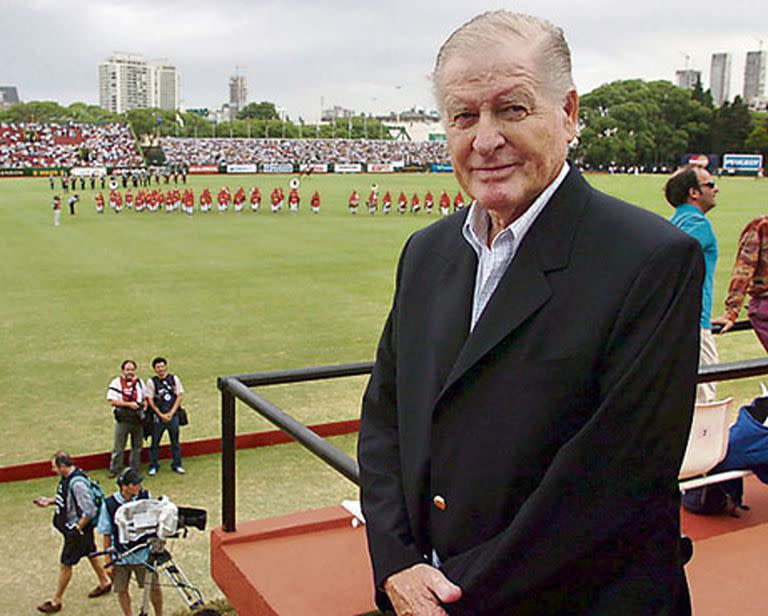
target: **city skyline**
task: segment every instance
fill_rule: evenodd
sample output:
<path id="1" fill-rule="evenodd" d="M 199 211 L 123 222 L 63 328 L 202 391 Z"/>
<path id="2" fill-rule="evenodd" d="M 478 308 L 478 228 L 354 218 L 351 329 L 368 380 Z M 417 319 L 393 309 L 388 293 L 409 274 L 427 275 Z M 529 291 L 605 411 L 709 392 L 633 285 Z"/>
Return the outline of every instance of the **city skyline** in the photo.
<path id="1" fill-rule="evenodd" d="M 147 57 L 170 57 L 183 77 L 182 106 L 218 109 L 229 99 L 228 82 L 238 66 L 248 85 L 248 102 L 270 101 L 288 110 L 289 117 L 314 122 L 319 116 L 322 97 L 327 108 L 337 105 L 364 113 L 382 114 L 412 107 L 435 108 L 428 77 L 439 45 L 451 31 L 476 13 L 476 8 L 446 5 L 430 0 L 417 4 L 393 0 L 385 8 L 364 6 L 350 0 L 332 0 L 321 6 L 302 0 L 247 3 L 241 0 L 222 0 L 216 3 L 138 0 L 130 5 L 115 1 L 73 0 L 69 2 L 6 0 L 3 18 L 14 25 L 0 40 L 0 85 L 17 86 L 21 100 L 56 100 L 63 104 L 79 101 L 98 105 L 97 64 L 117 49 L 139 50 Z M 507 8 L 542 16 L 563 27 L 573 53 L 575 82 L 582 95 L 603 83 L 630 78 L 675 80 L 675 72 L 686 67 L 701 71 L 707 89 L 711 56 L 716 52 L 727 52 L 733 57 L 730 96 L 743 91 L 745 52 L 759 49 L 760 38 L 768 41 L 768 33 L 758 31 L 768 23 L 768 4 L 754 0 L 733 0 L 726 11 L 712 0 L 702 0 L 695 10 L 654 0 L 630 8 L 604 5 L 592 0 L 574 6 L 561 0 L 501 2 Z M 67 40 L 65 54 L 59 49 L 60 27 L 65 23 L 79 31 Z"/>

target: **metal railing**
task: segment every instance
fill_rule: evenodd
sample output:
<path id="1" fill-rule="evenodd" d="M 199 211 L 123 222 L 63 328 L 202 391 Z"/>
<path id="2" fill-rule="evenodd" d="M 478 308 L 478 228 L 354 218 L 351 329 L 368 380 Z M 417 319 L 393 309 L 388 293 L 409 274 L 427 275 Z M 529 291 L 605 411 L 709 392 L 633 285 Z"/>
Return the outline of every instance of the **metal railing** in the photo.
<path id="1" fill-rule="evenodd" d="M 217 385 L 221 392 L 222 412 L 222 521 L 225 532 L 235 532 L 236 525 L 236 400 L 240 400 L 293 438 L 352 482 L 359 486 L 359 469 L 356 461 L 336 448 L 270 401 L 254 392 L 249 388 L 350 377 L 371 374 L 373 362 L 352 363 L 295 369 L 224 376 L 218 378 Z M 768 374 L 768 357 L 706 366 L 699 369 L 697 381 L 701 383 L 739 379 Z M 741 321 L 736 323 L 731 331 L 743 331 L 752 328 L 748 321 Z"/>
<path id="2" fill-rule="evenodd" d="M 285 432 L 352 482 L 359 486 L 359 472 L 357 462 L 330 444 L 311 430 L 265 398 L 250 390 L 254 387 L 340 378 L 371 374 L 373 361 L 345 364 L 226 376 L 218 379 L 218 387 L 221 392 L 222 408 L 222 520 L 225 531 L 233 533 L 236 529 L 235 499 L 236 495 L 235 467 L 236 445 L 236 399 L 240 400 Z"/>

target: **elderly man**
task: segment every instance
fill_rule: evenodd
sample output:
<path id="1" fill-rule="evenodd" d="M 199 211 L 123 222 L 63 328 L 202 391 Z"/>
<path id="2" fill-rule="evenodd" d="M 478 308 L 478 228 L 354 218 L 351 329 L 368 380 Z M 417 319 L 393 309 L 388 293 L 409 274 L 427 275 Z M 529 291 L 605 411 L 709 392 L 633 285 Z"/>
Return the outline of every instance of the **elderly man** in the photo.
<path id="1" fill-rule="evenodd" d="M 679 533 L 679 497 L 676 478 L 687 440 L 695 391 L 703 262 L 698 244 L 661 218 L 594 190 L 566 160 L 567 147 L 577 131 L 578 97 L 571 79 L 570 54 L 561 30 L 540 19 L 499 11 L 479 16 L 455 32 L 440 49 L 433 77 L 457 180 L 474 201 L 473 205 L 418 232 L 409 239 L 399 262 L 394 301 L 380 341 L 374 370 L 364 397 L 358 451 L 364 512 L 379 606 L 404 614 L 690 614 Z"/>

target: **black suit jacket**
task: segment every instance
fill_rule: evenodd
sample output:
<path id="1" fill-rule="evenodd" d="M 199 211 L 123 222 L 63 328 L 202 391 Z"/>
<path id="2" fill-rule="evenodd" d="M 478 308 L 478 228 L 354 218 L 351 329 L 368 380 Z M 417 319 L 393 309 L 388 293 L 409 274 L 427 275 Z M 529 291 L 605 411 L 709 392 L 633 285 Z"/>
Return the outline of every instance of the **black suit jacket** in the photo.
<path id="1" fill-rule="evenodd" d="M 679 499 L 677 477 L 690 426 L 697 368 L 703 260 L 697 243 L 659 217 L 594 190 L 573 168 L 530 229 L 471 334 L 469 328 L 477 256 L 460 234 L 466 211 L 431 225 L 411 236 L 400 259 L 394 302 L 377 351 L 376 364 L 364 397 L 358 450 L 367 533 L 377 589 L 393 573 L 439 554 L 443 572 L 463 589 L 462 601 L 444 607 L 454 614 L 681 614 L 687 612 L 688 593 L 679 553 Z M 386 595 L 378 593 L 379 606 L 387 606 Z M 445 507 L 435 506 L 434 496 L 442 497 Z"/>

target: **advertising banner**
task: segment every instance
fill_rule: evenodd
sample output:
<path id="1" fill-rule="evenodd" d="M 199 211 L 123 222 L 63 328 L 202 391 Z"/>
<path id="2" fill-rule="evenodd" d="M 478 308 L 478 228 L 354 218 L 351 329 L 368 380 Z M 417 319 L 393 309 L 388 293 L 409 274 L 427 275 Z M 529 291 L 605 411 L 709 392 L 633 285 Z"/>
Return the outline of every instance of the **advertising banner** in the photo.
<path id="1" fill-rule="evenodd" d="M 358 163 L 334 163 L 334 173 L 358 173 L 362 172 L 362 164 Z"/>
<path id="2" fill-rule="evenodd" d="M 188 174 L 216 174 L 220 171 L 218 165 L 193 165 L 188 167 Z"/>
<path id="3" fill-rule="evenodd" d="M 300 163 L 299 168 L 300 172 L 305 173 L 328 173 L 329 164 L 314 163 L 313 164 L 307 163 Z"/>
<path id="4" fill-rule="evenodd" d="M 26 175 L 31 175 L 31 170 L 26 170 L 28 173 L 25 174 L 25 169 L 7 168 L 0 168 L 0 177 L 18 177 Z"/>
<path id="5" fill-rule="evenodd" d="M 401 171 L 406 172 L 421 172 L 425 171 L 425 166 L 418 164 L 409 164 L 402 166 Z"/>
<path id="6" fill-rule="evenodd" d="M 70 171 L 70 175 L 78 177 L 92 177 L 90 176 L 100 177 L 106 174 L 107 170 L 103 167 L 73 167 Z M 116 170 L 119 175 L 124 171 L 120 170 Z"/>
<path id="7" fill-rule="evenodd" d="M 226 174 L 244 174 L 257 173 L 257 164 L 227 164 L 226 167 Z"/>
<path id="8" fill-rule="evenodd" d="M 730 173 L 743 174 L 756 174 L 762 168 L 763 162 L 763 158 L 761 154 L 729 154 L 724 154 L 723 161 L 723 168 Z"/>
<path id="9" fill-rule="evenodd" d="M 369 163 L 367 166 L 367 171 L 370 173 L 394 173 L 394 167 L 392 163 Z"/>
<path id="10" fill-rule="evenodd" d="M 294 169 L 294 165 L 291 163 L 264 163 L 260 166 L 263 173 L 293 173 Z"/>
<path id="11" fill-rule="evenodd" d="M 453 172 L 453 168 L 451 164 L 445 163 L 432 163 L 430 166 L 430 172 L 444 172 L 448 173 Z"/>

